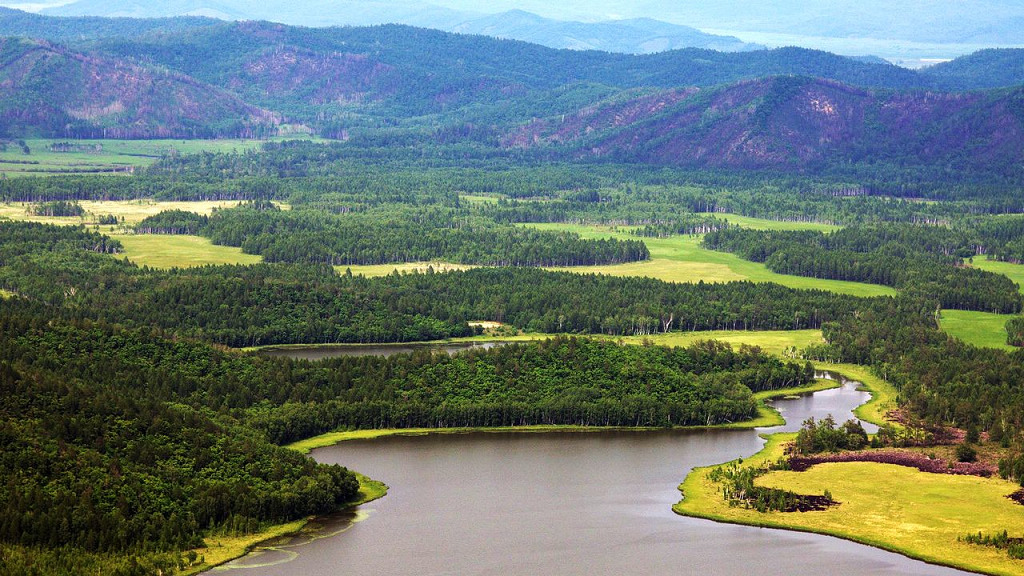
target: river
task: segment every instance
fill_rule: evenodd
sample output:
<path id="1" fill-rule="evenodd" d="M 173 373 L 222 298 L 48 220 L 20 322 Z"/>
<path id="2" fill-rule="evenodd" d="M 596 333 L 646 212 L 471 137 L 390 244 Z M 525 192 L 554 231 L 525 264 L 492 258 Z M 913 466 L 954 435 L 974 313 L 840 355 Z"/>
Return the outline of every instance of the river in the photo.
<path id="1" fill-rule="evenodd" d="M 262 355 L 315 361 L 338 357 L 359 356 L 379 356 L 386 357 L 398 354 L 404 354 L 426 349 L 451 354 L 477 349 L 488 349 L 508 343 L 497 341 L 473 341 L 469 342 L 446 342 L 419 344 L 402 343 L 398 344 L 351 344 L 267 347 L 259 350 Z"/>
<path id="2" fill-rule="evenodd" d="M 320 537 L 301 536 L 258 551 L 221 568 L 249 576 L 430 575 L 745 575 L 941 575 L 966 573 L 926 564 L 877 549 L 826 536 L 724 524 L 677 516 L 670 508 L 680 497 L 677 487 L 692 467 L 714 464 L 755 453 L 764 443 L 753 430 L 697 430 L 689 431 L 558 433 L 485 433 L 388 438 L 347 442 L 312 452 L 317 461 L 343 464 L 390 485 L 387 497 L 323 521 Z M 851 416 L 851 410 L 868 398 L 847 381 L 841 388 L 776 402 L 788 425 L 763 431 L 795 430 L 806 417 L 833 414 L 840 423 Z"/>

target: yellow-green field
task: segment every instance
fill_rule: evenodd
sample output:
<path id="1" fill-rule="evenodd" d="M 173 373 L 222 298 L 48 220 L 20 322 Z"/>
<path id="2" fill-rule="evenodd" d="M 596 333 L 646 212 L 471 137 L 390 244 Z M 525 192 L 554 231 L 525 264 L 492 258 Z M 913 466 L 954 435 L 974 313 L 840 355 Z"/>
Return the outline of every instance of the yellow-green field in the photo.
<path id="1" fill-rule="evenodd" d="M 439 261 L 431 262 L 420 262 L 391 264 L 365 265 L 335 266 L 337 272 L 342 275 L 347 270 L 351 270 L 352 274 L 358 276 L 365 276 L 369 278 L 387 276 L 396 271 L 400 273 L 426 272 L 428 268 L 432 268 L 436 272 L 441 272 L 457 270 L 468 270 L 477 266 L 450 263 Z"/>
<path id="2" fill-rule="evenodd" d="M 823 342 L 821 330 L 767 331 L 721 331 L 674 332 L 644 336 L 627 336 L 587 335 L 582 337 L 611 341 L 634 345 L 641 345 L 648 342 L 655 345 L 675 347 L 686 347 L 698 341 L 715 340 L 726 342 L 736 348 L 743 344 L 759 347 L 766 353 L 784 357 L 787 350 L 794 347 L 798 349 Z M 557 334 L 541 333 L 526 333 L 513 336 L 503 336 L 485 335 L 429 342 L 421 342 L 418 344 L 440 344 L 448 342 L 526 342 L 554 338 Z M 840 368 L 853 367 L 853 365 L 838 365 L 818 363 L 822 369 L 844 371 Z M 275 349 L 288 348 L 288 345 L 274 345 Z M 248 351 L 256 351 L 262 347 L 244 349 Z M 308 348 L 308 345 L 296 345 L 296 347 Z M 323 344 L 327 347 L 337 344 Z"/>
<path id="3" fill-rule="evenodd" d="M 1007 530 L 1012 537 L 1024 536 L 1024 508 L 1005 497 L 1020 488 L 1016 484 L 998 479 L 923 473 L 911 468 L 875 463 L 819 464 L 804 472 L 773 472 L 758 479 L 759 484 L 807 494 L 822 494 L 826 489 L 842 504 L 824 511 L 796 513 L 763 513 L 729 505 L 721 496 L 719 485 L 707 478 L 711 468 L 695 469 L 680 487 L 684 499 L 673 507 L 677 513 L 725 522 L 808 531 L 832 535 L 887 549 L 929 562 L 993 574 L 1024 575 L 1024 562 L 1009 559 L 1005 551 L 958 542 L 958 537 L 980 531 L 991 534 Z M 792 440 L 793 435 L 772 435 L 764 450 L 746 461 L 743 465 L 755 465 L 781 457 L 784 442 Z"/>
<path id="4" fill-rule="evenodd" d="M 873 374 L 868 367 L 854 364 L 816 362 L 815 367 L 819 370 L 838 372 L 847 378 L 861 383 L 861 388 L 871 393 L 871 399 L 854 410 L 854 414 L 860 419 L 880 426 L 884 424 L 899 427 L 899 424 L 891 421 L 886 417 L 887 413 L 898 408 L 897 400 L 898 392 L 892 384 Z"/>
<path id="5" fill-rule="evenodd" d="M 838 293 L 865 296 L 895 295 L 896 291 L 889 287 L 863 283 L 819 279 L 779 274 L 769 271 L 763 264 L 746 261 L 731 253 L 706 250 L 700 246 L 701 236 L 696 235 L 665 238 L 643 238 L 651 254 L 650 260 L 642 262 L 616 265 L 557 268 L 552 269 L 586 273 L 599 273 L 617 276 L 644 276 L 672 282 L 724 282 L 742 280 L 757 282 L 773 282 L 794 288 L 827 290 Z M 638 237 L 608 226 L 557 224 L 529 224 L 537 229 L 568 231 L 574 232 L 585 238 L 612 238 L 636 240 Z M 786 226 L 827 226 L 819 224 L 786 222 Z M 752 219 L 745 220 L 767 227 L 771 221 Z"/>
<path id="6" fill-rule="evenodd" d="M 79 140 L 57 139 L 26 139 L 30 153 L 25 155 L 20 146 L 9 142 L 6 151 L 0 151 L 0 174 L 8 176 L 39 176 L 65 174 L 129 173 L 134 169 L 150 165 L 163 156 L 173 154 L 193 154 L 201 152 L 222 152 L 243 151 L 258 148 L 265 140 L 220 139 L 216 140 Z M 50 146 L 59 143 L 69 143 L 77 147 L 74 151 L 64 152 L 51 151 Z M 307 135 L 297 135 L 290 138 L 313 139 Z M 289 137 L 273 138 L 281 141 Z"/>
<path id="7" fill-rule="evenodd" d="M 215 208 L 225 208 L 237 206 L 239 201 L 199 201 L 189 202 L 142 200 L 128 200 L 124 201 L 81 201 L 77 203 L 86 211 L 84 217 L 53 217 L 32 215 L 29 211 L 33 203 L 16 202 L 0 204 L 0 216 L 14 220 L 28 221 L 61 225 L 96 225 L 100 216 L 113 215 L 128 225 L 135 224 L 146 218 L 167 210 L 182 210 L 207 215 L 211 214 Z M 112 227 L 103 227 L 106 233 L 116 232 Z"/>
<path id="8" fill-rule="evenodd" d="M 182 268 L 218 264 L 254 264 L 262 261 L 261 256 L 244 254 L 240 248 L 214 245 L 209 239 L 197 236 L 175 235 L 118 235 L 114 237 L 123 244 L 124 250 L 118 257 L 127 259 L 139 265 L 144 265 L 153 268 Z"/>
<path id="9" fill-rule="evenodd" d="M 786 350 L 794 347 L 800 349 L 813 344 L 819 344 L 823 342 L 821 330 L 795 330 L 793 331 L 716 331 L 694 332 L 672 332 L 647 336 L 633 336 L 614 339 L 633 344 L 638 344 L 648 341 L 655 345 L 672 346 L 688 346 L 697 341 L 706 340 L 719 340 L 730 344 L 737 348 L 742 344 L 759 347 L 767 353 L 782 356 Z"/>
<path id="10" fill-rule="evenodd" d="M 942 330 L 951 335 L 976 346 L 1011 350 L 1016 349 L 1006 344 L 1006 336 L 1005 323 L 1013 316 L 980 312 L 949 310 L 943 310 L 940 325 Z M 1004 275 L 1018 285 L 1018 289 L 1024 292 L 1024 265 L 985 259 L 984 257 L 975 257 L 972 266 L 987 271 Z"/>
<path id="11" fill-rule="evenodd" d="M 778 230 L 787 231 L 808 230 L 826 232 L 832 232 L 838 230 L 843 227 L 835 225 L 816 222 L 790 221 L 780 221 L 751 217 L 730 213 L 701 213 L 708 216 L 713 216 L 744 228 L 759 230 Z"/>
<path id="12" fill-rule="evenodd" d="M 1016 349 L 1006 343 L 1007 335 L 1005 324 L 1014 315 L 958 310 L 944 310 L 941 312 L 940 327 L 944 332 L 975 346 L 1011 350 Z"/>
<path id="13" fill-rule="evenodd" d="M 974 259 L 972 266 L 980 269 L 999 274 L 1005 275 L 1018 285 L 1018 287 L 1024 291 L 1024 265 L 985 259 L 982 256 Z"/>
<path id="14" fill-rule="evenodd" d="M 492 204 L 496 204 L 500 198 L 496 196 L 461 194 L 459 197 L 460 201 L 465 202 L 471 205 Z"/>
<path id="15" fill-rule="evenodd" d="M 196 236 L 180 235 L 132 235 L 120 226 L 99 226 L 102 232 L 120 240 L 125 250 L 119 257 L 128 259 L 137 264 L 158 268 L 187 267 L 215 264 L 251 264 L 260 262 L 262 257 L 242 253 L 240 248 L 214 245 L 209 239 Z M 81 218 L 33 216 L 28 212 L 30 203 L 10 203 L 0 204 L 0 216 L 14 220 L 29 221 L 62 225 L 80 225 L 95 226 L 100 216 L 112 214 L 129 226 L 165 210 L 182 210 L 209 215 L 216 209 L 236 206 L 238 201 L 169 202 L 146 200 L 126 201 L 84 201 L 78 202 L 87 213 Z M 288 205 L 280 205 L 287 210 Z"/>

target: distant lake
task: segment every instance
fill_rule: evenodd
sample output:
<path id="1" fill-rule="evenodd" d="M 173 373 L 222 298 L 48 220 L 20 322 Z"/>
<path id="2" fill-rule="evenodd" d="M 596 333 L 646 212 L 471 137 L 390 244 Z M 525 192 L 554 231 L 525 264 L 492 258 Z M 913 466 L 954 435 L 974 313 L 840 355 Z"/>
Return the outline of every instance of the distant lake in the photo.
<path id="1" fill-rule="evenodd" d="M 788 420 L 787 426 L 774 429 L 567 433 L 485 433 L 388 438 L 347 442 L 312 452 L 320 462 L 340 463 L 389 484 L 390 492 L 382 499 L 325 520 L 322 539 L 297 538 L 284 547 L 259 550 L 227 566 L 247 576 L 434 575 L 700 575 L 946 575 L 966 573 L 930 565 L 887 552 L 827 536 L 723 524 L 675 515 L 670 508 L 680 497 L 677 487 L 693 467 L 715 464 L 759 451 L 763 443 L 757 432 L 796 429 L 807 416 L 822 417 L 830 413 L 840 422 L 869 397 L 847 381 L 842 387 L 794 400 L 780 400 L 775 404 Z"/>
<path id="2" fill-rule="evenodd" d="M 460 342 L 417 344 L 345 344 L 314 346 L 303 346 L 269 347 L 260 350 L 260 354 L 269 356 L 308 360 L 320 360 L 337 357 L 354 356 L 381 356 L 385 357 L 400 354 L 404 354 L 426 349 L 451 354 L 477 349 L 488 349 L 508 343 L 506 342 L 476 342 Z"/>

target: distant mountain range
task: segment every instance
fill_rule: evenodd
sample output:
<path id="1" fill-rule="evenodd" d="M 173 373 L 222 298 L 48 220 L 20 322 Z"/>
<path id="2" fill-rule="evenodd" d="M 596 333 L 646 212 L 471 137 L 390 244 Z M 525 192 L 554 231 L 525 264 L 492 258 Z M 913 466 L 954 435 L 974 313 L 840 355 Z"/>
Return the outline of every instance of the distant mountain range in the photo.
<path id="1" fill-rule="evenodd" d="M 657 0 L 624 3 L 619 0 L 565 0 L 555 3 L 544 0 L 492 0 L 485 4 L 468 0 L 251 0 L 78 0 L 43 10 L 48 15 L 75 16 L 128 16 L 135 17 L 204 16 L 230 20 L 266 20 L 304 26 L 365 25 L 397 23 L 443 30 L 473 32 L 523 40 L 558 48 L 592 48 L 630 53 L 682 47 L 696 47 L 733 50 L 745 49 L 740 41 L 693 35 L 693 28 L 779 46 L 792 45 L 837 50 L 850 55 L 878 54 L 881 49 L 886 57 L 941 58 L 955 56 L 986 47 L 1024 47 L 1024 4 L 1016 0 L 826 0 L 811 2 L 804 0 L 721 0 L 714 2 L 677 2 Z M 523 11 L 530 12 L 535 25 L 532 29 L 521 29 Z M 662 23 L 645 20 L 653 15 Z"/>
<path id="2" fill-rule="evenodd" d="M 554 48 L 562 48 L 578 50 L 600 50 L 611 52 L 641 54 L 685 48 L 698 48 L 730 52 L 763 49 L 762 45 L 745 43 L 735 37 L 708 34 L 691 27 L 677 25 L 646 18 L 587 23 L 547 19 L 525 11 L 515 10 L 471 19 L 456 25 L 441 28 L 446 31 L 521 40 Z"/>
<path id="3" fill-rule="evenodd" d="M 37 37 L 0 40 L 0 136 L 105 137 L 194 137 L 267 135 L 282 123 L 302 124 L 327 137 L 357 139 L 374 146 L 428 146 L 462 141 L 499 150 L 524 149 L 556 157 L 607 158 L 672 165 L 805 170 L 834 164 L 872 162 L 879 158 L 908 165 L 927 164 L 950 170 L 1016 165 L 1024 160 L 1024 50 L 988 50 L 922 71 L 799 48 L 726 53 L 692 48 L 641 55 L 551 49 L 531 43 L 402 26 L 306 28 L 263 22 L 227 22 L 196 17 L 151 20 L 47 17 L 0 10 L 0 34 Z"/>
<path id="4" fill-rule="evenodd" d="M 397 23 L 468 34 L 475 34 L 526 41 L 554 48 L 632 53 L 648 53 L 690 47 L 727 51 L 740 51 L 764 48 L 759 45 L 742 42 L 735 37 L 707 34 L 696 29 L 645 18 L 589 23 L 548 19 L 522 10 L 512 10 L 497 14 L 481 14 L 471 11 L 456 11 L 411 1 L 385 2 L 319 1 L 295 3 L 255 2 L 244 0 L 167 0 L 157 3 L 132 0 L 79 0 L 70 4 L 43 10 L 46 15 L 151 18 L 156 17 L 199 16 L 230 20 L 266 20 L 304 26 L 361 25 Z"/>

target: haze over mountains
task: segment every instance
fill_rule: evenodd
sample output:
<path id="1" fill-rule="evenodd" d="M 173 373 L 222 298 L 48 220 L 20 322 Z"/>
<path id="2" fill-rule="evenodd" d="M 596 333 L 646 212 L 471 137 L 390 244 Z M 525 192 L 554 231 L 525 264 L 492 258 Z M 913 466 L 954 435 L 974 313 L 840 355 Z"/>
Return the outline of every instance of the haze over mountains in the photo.
<path id="1" fill-rule="evenodd" d="M 246 0 L 228 0 L 217 2 L 201 0 L 174 0 L 157 3 L 138 2 L 131 0 L 81 0 L 69 4 L 41 10 L 43 14 L 63 16 L 92 16 L 145 18 L 187 16 L 216 18 L 224 20 L 266 20 L 304 26 L 365 25 L 388 23 L 399 23 L 454 32 L 523 40 L 555 48 L 590 49 L 628 53 L 647 53 L 687 47 L 732 51 L 756 49 L 763 46 L 743 42 L 735 37 L 707 34 L 693 28 L 644 18 L 618 21 L 588 22 L 554 20 L 518 9 L 495 14 L 480 13 L 475 10 L 453 10 L 412 1 L 382 2 L 327 1 L 294 3 L 266 2 L 257 3 Z"/>
<path id="2" fill-rule="evenodd" d="M 316 0 L 298 3 L 279 0 L 171 0 L 147 3 L 136 0 L 77 0 L 25 4 L 9 0 L 4 5 L 25 6 L 49 15 L 158 17 L 188 15 L 234 20 L 255 19 L 309 26 L 352 25 L 399 23 L 448 31 L 480 33 L 529 41 L 556 48 L 587 48 L 634 53 L 642 53 L 682 47 L 699 47 L 723 50 L 744 50 L 752 43 L 817 48 L 853 56 L 874 54 L 913 67 L 991 47 L 1024 47 L 1024 4 L 1010 0 L 975 0 L 928 2 L 913 0 L 830 0 L 818 2 L 795 0 L 696 2 L 649 1 L 625 3 L 614 0 L 543 2 L 539 0 L 498 0 L 484 5 L 466 0 L 402 0 L 392 1 Z"/>

